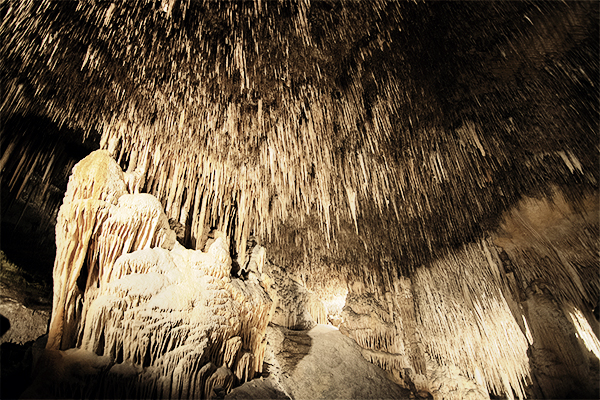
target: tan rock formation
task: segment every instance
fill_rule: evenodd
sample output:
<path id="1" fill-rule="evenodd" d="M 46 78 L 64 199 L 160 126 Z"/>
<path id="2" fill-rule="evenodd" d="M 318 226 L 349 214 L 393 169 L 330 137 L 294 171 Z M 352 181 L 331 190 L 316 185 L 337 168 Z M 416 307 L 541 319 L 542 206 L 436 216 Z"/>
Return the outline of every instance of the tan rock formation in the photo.
<path id="1" fill-rule="evenodd" d="M 294 331 L 275 326 L 269 327 L 267 331 L 268 343 L 265 361 L 268 365 L 267 374 L 259 380 L 253 381 L 234 389 L 227 399 L 401 399 L 414 398 L 414 394 L 390 380 L 390 375 L 384 370 L 368 362 L 361 356 L 360 347 L 351 339 L 345 336 L 332 326 L 318 325 L 311 329 L 303 331 Z"/>
<path id="2" fill-rule="evenodd" d="M 350 285 L 341 331 L 354 338 L 361 347 L 366 358 L 392 373 L 397 382 L 429 392 L 437 399 L 464 398 L 487 398 L 489 393 L 507 396 L 556 398 L 588 396 L 598 391 L 597 375 L 600 346 L 598 339 L 598 321 L 591 313 L 598 295 L 597 244 L 594 240 L 598 231 L 597 196 L 588 197 L 577 206 L 570 205 L 561 192 L 555 192 L 552 197 L 541 199 L 526 199 L 517 207 L 505 215 L 501 228 L 491 239 L 464 246 L 416 270 L 410 279 L 392 277 L 392 290 L 382 293 L 358 282 Z"/>
<path id="3" fill-rule="evenodd" d="M 285 327 L 306 328 L 329 317 L 330 304 L 347 297 L 346 314 L 330 317 L 363 348 L 363 356 L 386 369 L 399 383 L 436 397 L 597 397 L 598 347 L 599 252 L 598 151 L 599 2 L 589 1 L 511 2 L 361 0 L 351 1 L 231 1 L 149 0 L 73 2 L 47 0 L 0 2 L 0 165 L 3 241 L 14 232 L 47 231 L 56 219 L 55 287 L 47 361 L 79 366 L 79 359 L 108 357 L 81 368 L 78 383 L 98 374 L 113 391 L 96 395 L 119 397 L 118 389 L 131 396 L 219 396 L 260 371 L 268 314 Z M 255 237 L 269 252 L 247 245 Z M 65 194 L 66 178 L 76 162 L 77 167 Z M 302 350 L 306 344 L 298 337 L 289 344 Z M 268 276 L 271 263 L 282 269 Z M 89 387 L 73 396 L 88 397 Z"/>
<path id="4" fill-rule="evenodd" d="M 228 241 L 219 236 L 205 252 L 185 249 L 178 243 L 158 200 L 149 194 L 127 194 L 121 170 L 105 151 L 97 151 L 75 166 L 57 227 L 57 244 L 59 251 L 55 266 L 55 294 L 48 346 L 49 350 L 77 348 L 110 360 L 106 373 L 113 385 L 102 395 L 119 394 L 119 388 L 128 388 L 126 392 L 140 398 L 153 395 L 164 397 L 215 397 L 215 391 L 229 391 L 234 382 L 240 383 L 253 378 L 256 373 L 262 371 L 265 346 L 265 330 L 271 315 L 271 301 L 257 281 L 231 280 L 231 261 Z"/>
<path id="5" fill-rule="evenodd" d="M 282 268 L 270 263 L 266 263 L 264 267 L 263 282 L 265 289 L 273 301 L 273 310 L 272 323 L 289 329 L 302 330 L 306 330 L 312 328 L 316 324 L 327 324 L 327 312 L 324 305 L 313 293 L 309 291 L 300 283 L 296 281 Z"/>
<path id="6" fill-rule="evenodd" d="M 8 323 L 7 329 L 0 338 L 0 344 L 7 342 L 21 344 L 34 340 L 46 333 L 50 315 L 48 309 L 37 309 L 28 307 L 14 299 L 0 295 L 0 315 L 7 319 L 2 321 L 3 330 Z"/>

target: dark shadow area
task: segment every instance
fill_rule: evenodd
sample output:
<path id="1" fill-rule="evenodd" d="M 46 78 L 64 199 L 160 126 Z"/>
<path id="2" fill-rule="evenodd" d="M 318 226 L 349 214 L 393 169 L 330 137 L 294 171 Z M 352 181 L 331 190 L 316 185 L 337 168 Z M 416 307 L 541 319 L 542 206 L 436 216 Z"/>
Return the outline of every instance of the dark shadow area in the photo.
<path id="1" fill-rule="evenodd" d="M 280 356 L 284 359 L 284 363 L 282 366 L 283 371 L 290 373 L 294 372 L 297 366 L 302 359 L 309 354 L 312 346 L 312 339 L 309 335 L 307 330 L 300 330 L 302 331 L 294 330 L 282 329 L 284 333 L 285 337 L 282 343 L 281 352 Z"/>
<path id="2" fill-rule="evenodd" d="M 54 233 L 57 213 L 62 202 L 71 170 L 74 165 L 92 151 L 99 148 L 99 135 L 92 134 L 86 137 L 81 131 L 61 127 L 47 118 L 28 115 L 16 115 L 3 122 L 3 135 L 0 141 L 0 152 L 5 163 L 1 172 L 0 207 L 1 214 L 0 247 L 10 260 L 29 273 L 47 282 L 51 282 L 53 264 L 56 250 Z"/>
<path id="3" fill-rule="evenodd" d="M 52 270 L 50 267 L 50 275 L 39 273 L 30 273 L 11 261 L 2 250 L 0 253 L 0 298 L 21 304 L 23 307 L 34 310 L 50 310 L 52 302 Z M 29 252 L 35 254 L 35 250 Z"/>
<path id="4" fill-rule="evenodd" d="M 19 398 L 25 389 L 31 384 L 32 359 L 32 346 L 34 342 L 30 341 L 22 345 L 11 343 L 3 343 L 0 347 L 0 398 L 5 399 L 15 399 Z"/>
<path id="5" fill-rule="evenodd" d="M 4 335 L 10 328 L 10 321 L 5 316 L 0 314 L 0 337 L 4 336 Z"/>
<path id="6" fill-rule="evenodd" d="M 9 208 L 2 214 L 0 230 L 0 245 L 2 250 L 11 261 L 38 279 L 50 284 L 52 280 L 52 272 L 56 249 L 54 238 L 54 223 L 48 224 L 48 228 L 43 228 L 49 218 L 55 221 L 57 215 L 49 216 L 41 215 L 38 211 L 18 200 Z M 7 192 L 3 186 L 2 191 L 2 198 Z"/>

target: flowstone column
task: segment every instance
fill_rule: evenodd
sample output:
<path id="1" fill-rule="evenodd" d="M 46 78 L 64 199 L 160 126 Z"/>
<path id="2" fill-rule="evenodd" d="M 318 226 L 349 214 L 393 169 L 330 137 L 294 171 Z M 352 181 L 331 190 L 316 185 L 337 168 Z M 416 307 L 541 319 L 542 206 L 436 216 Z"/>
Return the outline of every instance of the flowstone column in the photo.
<path id="1" fill-rule="evenodd" d="M 120 168 L 106 151 L 96 151 L 75 166 L 57 222 L 57 254 L 54 271 L 54 303 L 47 350 L 59 356 L 48 357 L 51 369 L 86 375 L 86 369 L 65 365 L 71 362 L 103 365 L 100 369 L 92 368 L 94 376 L 78 379 L 68 376 L 57 376 L 47 394 L 64 393 L 65 386 L 75 394 L 84 394 L 101 381 L 95 397 L 119 397 L 210 398 L 252 378 L 262 370 L 266 342 L 265 331 L 271 318 L 272 302 L 261 286 L 259 278 L 244 280 L 232 278 L 228 239 L 220 236 L 206 251 L 186 249 L 179 244 L 158 199 L 148 194 L 129 194 Z"/>

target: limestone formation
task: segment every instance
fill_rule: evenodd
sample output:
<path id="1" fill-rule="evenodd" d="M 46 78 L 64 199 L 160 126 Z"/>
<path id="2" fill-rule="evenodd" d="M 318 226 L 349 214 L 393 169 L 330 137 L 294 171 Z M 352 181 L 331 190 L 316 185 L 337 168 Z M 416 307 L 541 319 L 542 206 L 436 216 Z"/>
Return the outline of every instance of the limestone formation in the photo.
<path id="1" fill-rule="evenodd" d="M 499 249 L 504 278 L 518 306 L 512 306 L 522 310 L 525 331 L 530 343 L 530 361 L 537 390 L 535 395 L 539 397 L 584 397 L 599 393 L 598 375 L 600 351 L 599 322 L 592 312 L 598 301 L 598 221 L 598 195 L 586 196 L 578 205 L 570 204 L 561 191 L 553 190 L 550 197 L 540 199 L 526 198 L 503 219 L 500 229 L 493 239 L 494 243 Z"/>
<path id="2" fill-rule="evenodd" d="M 546 199 L 526 199 L 507 215 L 493 239 L 466 246 L 416 270 L 411 279 L 393 279 L 393 288 L 383 294 L 359 283 L 351 284 L 343 313 L 344 321 L 340 329 L 363 347 L 364 357 L 391 372 L 398 383 L 431 393 L 435 399 L 466 398 L 488 398 L 488 393 L 504 394 L 505 396 L 559 398 L 570 396 L 585 397 L 597 392 L 598 353 L 600 349 L 598 338 L 598 320 L 589 312 L 597 292 L 597 280 L 590 268 L 596 265 L 594 234 L 598 230 L 597 198 L 587 198 L 576 212 L 559 191 Z"/>
<path id="3" fill-rule="evenodd" d="M 93 153 L 75 166 L 57 223 L 57 243 L 59 251 L 55 265 L 55 295 L 47 349 L 55 355 L 46 357 L 55 368 L 70 360 L 57 350 L 78 349 L 90 359 L 103 358 L 102 373 L 110 383 L 101 393 L 105 396 L 132 395 L 136 397 L 214 397 L 218 391 L 228 392 L 234 383 L 243 383 L 262 371 L 265 346 L 265 331 L 271 315 L 271 301 L 257 281 L 244 281 L 231 278 L 231 260 L 227 240 L 220 236 L 209 246 L 207 252 L 186 249 L 178 243 L 158 200 L 149 194 L 127 194 L 121 170 L 105 151 Z M 56 377 L 56 385 L 45 388 L 51 391 L 68 384 L 71 376 Z M 76 387 L 84 392 L 90 387 Z"/>
<path id="4" fill-rule="evenodd" d="M 268 344 L 265 361 L 268 366 L 267 373 L 260 380 L 249 382 L 233 390 L 227 399 L 381 399 L 406 399 L 415 397 L 414 393 L 391 381 L 388 372 L 366 361 L 361 355 L 359 346 L 351 339 L 343 335 L 334 326 L 318 325 L 311 329 L 303 331 L 293 331 L 277 326 L 269 327 L 267 331 Z"/>
<path id="5" fill-rule="evenodd" d="M 321 324 L 327 324 L 327 312 L 324 305 L 314 294 L 309 291 L 300 283 L 296 281 L 280 267 L 270 263 L 266 263 L 263 268 L 263 284 L 267 293 L 273 301 L 273 313 L 271 322 L 285 328 L 299 330 L 306 330 L 312 328 L 316 323 Z"/>

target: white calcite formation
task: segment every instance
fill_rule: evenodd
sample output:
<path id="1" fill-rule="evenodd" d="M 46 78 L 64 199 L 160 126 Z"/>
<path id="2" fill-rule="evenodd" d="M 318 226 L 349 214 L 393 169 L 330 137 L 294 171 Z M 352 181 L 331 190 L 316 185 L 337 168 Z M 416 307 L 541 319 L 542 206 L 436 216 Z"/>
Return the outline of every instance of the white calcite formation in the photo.
<path id="1" fill-rule="evenodd" d="M 344 320 L 339 330 L 358 341 L 365 358 L 391 373 L 397 382 L 417 392 L 429 392 L 435 400 L 464 399 L 489 399 L 489 392 L 516 394 L 519 398 L 524 398 L 523 385 L 528 376 L 527 341 L 511 314 L 502 293 L 492 284 L 495 273 L 480 247 L 468 247 L 457 259 L 440 259 L 428 267 L 419 268 L 412 278 L 396 278 L 390 283 L 393 290 L 381 293 L 357 282 L 351 285 L 343 313 Z M 470 279 L 459 279 L 466 274 Z"/>
<path id="2" fill-rule="evenodd" d="M 415 303 L 419 310 L 419 331 L 428 352 L 443 370 L 431 372 L 428 365 L 428 384 L 434 398 L 445 399 L 453 398 L 457 393 L 483 393 L 487 399 L 489 393 L 502 394 L 509 398 L 526 398 L 525 388 L 530 379 L 530 368 L 527 354 L 528 344 L 525 334 L 520 328 L 517 318 L 523 319 L 521 315 L 514 315 L 510 309 L 501 276 L 500 267 L 484 240 L 437 260 L 429 266 L 418 269 L 412 279 Z M 451 377 L 459 375 L 454 371 L 460 371 L 463 378 L 452 381 Z M 475 382 L 480 390 L 474 387 Z"/>
<path id="3" fill-rule="evenodd" d="M 265 333 L 270 317 L 272 303 L 257 279 L 245 281 L 231 278 L 231 261 L 228 241 L 222 237 L 217 238 L 206 251 L 186 249 L 178 243 L 158 200 L 149 194 L 128 194 L 122 171 L 106 151 L 96 151 L 75 166 L 58 218 L 57 229 L 57 256 L 54 271 L 54 303 L 47 350 L 54 351 L 75 348 L 109 359 L 110 363 L 103 373 L 103 390 L 95 396 L 109 396 L 206 398 L 215 396 L 218 391 L 228 392 L 234 384 L 252 379 L 262 368 L 266 342 Z"/>
<path id="4" fill-rule="evenodd" d="M 551 196 L 541 198 L 525 198 L 515 207 L 505 214 L 500 228 L 492 238 L 495 245 L 500 251 L 502 275 L 512 296 L 517 301 L 510 306 L 522 314 L 523 327 L 530 344 L 529 353 L 536 386 L 535 398 L 582 398 L 597 397 L 599 392 L 600 323 L 591 311 L 599 303 L 600 283 L 598 269 L 598 244 L 600 217 L 598 211 L 600 198 L 597 192 L 591 193 L 575 202 L 559 190 L 553 190 Z M 573 166 L 577 167 L 577 160 L 571 159 Z"/>

